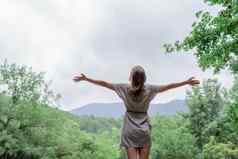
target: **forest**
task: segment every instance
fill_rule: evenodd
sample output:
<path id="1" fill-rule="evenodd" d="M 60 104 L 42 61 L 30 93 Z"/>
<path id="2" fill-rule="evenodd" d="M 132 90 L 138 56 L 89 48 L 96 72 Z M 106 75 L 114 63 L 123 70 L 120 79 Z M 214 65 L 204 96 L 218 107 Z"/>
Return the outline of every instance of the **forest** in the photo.
<path id="1" fill-rule="evenodd" d="M 182 40 L 178 41 L 173 44 L 164 44 L 166 52 L 170 54 L 192 53 L 194 52 L 200 67 L 204 70 L 210 69 L 214 70 L 214 74 L 219 74 L 219 71 L 226 69 L 232 73 L 233 77 L 233 86 L 229 89 L 223 88 L 217 79 L 210 79 L 203 81 L 199 86 L 195 86 L 186 93 L 186 102 L 189 109 L 189 113 L 178 113 L 173 116 L 163 116 L 158 114 L 151 119 L 152 127 L 152 140 L 151 159 L 238 159 L 238 26 L 238 0 L 204 0 L 209 5 L 214 6 L 219 5 L 222 9 L 215 15 L 205 11 L 200 11 L 196 13 L 197 19 L 192 26 L 190 34 Z M 119 141 L 122 118 L 117 119 L 89 116 L 82 116 L 78 117 L 61 110 L 57 106 L 57 101 L 62 97 L 50 89 L 50 83 L 45 80 L 44 73 L 35 72 L 30 66 L 20 65 L 5 60 L 0 66 L 0 155 L 0 159 L 126 159 L 125 151 L 119 149 Z"/>

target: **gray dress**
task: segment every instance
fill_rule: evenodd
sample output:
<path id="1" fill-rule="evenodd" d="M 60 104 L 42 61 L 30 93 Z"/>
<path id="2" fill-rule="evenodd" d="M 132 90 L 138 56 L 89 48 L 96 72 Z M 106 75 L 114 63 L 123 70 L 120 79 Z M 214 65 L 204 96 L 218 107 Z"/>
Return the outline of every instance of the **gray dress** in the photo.
<path id="1" fill-rule="evenodd" d="M 119 83 L 121 84 L 113 84 L 114 89 L 117 94 L 123 101 L 126 108 L 126 111 L 124 117 L 122 130 L 121 134 L 121 138 L 120 147 L 128 148 L 131 147 L 137 148 L 146 146 L 147 145 L 151 146 L 151 126 L 149 117 L 147 112 L 149 107 L 149 104 L 159 91 L 160 88 L 159 85 L 145 84 L 142 93 L 140 93 L 140 95 L 136 97 L 131 94 L 129 90 L 130 90 L 130 84 L 125 84 Z"/>

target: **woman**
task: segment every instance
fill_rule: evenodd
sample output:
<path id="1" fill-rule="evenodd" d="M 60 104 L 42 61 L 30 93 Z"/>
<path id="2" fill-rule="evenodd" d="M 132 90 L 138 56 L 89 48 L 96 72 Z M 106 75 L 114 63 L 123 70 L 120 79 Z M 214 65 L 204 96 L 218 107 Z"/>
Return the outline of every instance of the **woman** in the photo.
<path id="1" fill-rule="evenodd" d="M 126 108 L 126 113 L 125 111 L 123 126 L 121 134 L 121 141 L 120 146 L 126 148 L 127 152 L 128 159 L 149 159 L 149 155 L 151 144 L 151 127 L 149 117 L 147 113 L 149 105 L 152 100 L 158 93 L 163 92 L 168 90 L 186 85 L 194 85 L 199 84 L 199 81 L 194 79 L 194 77 L 182 82 L 177 83 L 173 83 L 166 85 L 159 85 L 145 84 L 146 80 L 146 75 L 144 69 L 140 66 L 136 66 L 131 69 L 129 80 L 130 84 L 122 83 L 117 84 L 99 80 L 95 80 L 87 77 L 83 74 L 74 77 L 74 81 L 85 81 L 101 86 L 105 87 L 116 92 L 118 96 L 122 99 L 124 103 Z"/>

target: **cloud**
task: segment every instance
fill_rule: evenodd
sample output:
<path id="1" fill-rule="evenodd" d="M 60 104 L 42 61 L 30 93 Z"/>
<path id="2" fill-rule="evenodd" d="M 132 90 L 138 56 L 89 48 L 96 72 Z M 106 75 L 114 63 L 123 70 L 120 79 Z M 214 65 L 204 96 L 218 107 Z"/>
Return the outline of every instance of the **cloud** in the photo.
<path id="1" fill-rule="evenodd" d="M 84 83 L 76 84 L 72 82 L 72 76 L 78 72 L 84 72 L 93 78 L 104 79 L 113 82 L 127 82 L 129 73 L 131 67 L 137 64 L 144 66 L 147 72 L 150 82 L 159 84 L 184 80 L 190 76 L 194 75 L 200 78 L 211 77 L 212 71 L 203 72 L 198 68 L 195 57 L 191 54 L 165 54 L 162 46 L 164 43 L 173 42 L 184 37 L 189 33 L 192 23 L 195 19 L 194 13 L 202 9 L 208 9 L 216 13 L 217 9 L 212 9 L 200 1 L 182 0 L 171 0 L 165 1 L 159 0 L 144 1 L 146 0 L 130 1 L 123 0 L 117 1 L 105 0 L 97 1 L 89 0 L 85 1 L 81 0 L 20 0 L 0 1 L 0 61 L 6 58 L 11 62 L 33 66 L 35 71 L 43 71 L 47 72 L 46 79 L 54 81 L 52 85 L 55 91 L 61 93 L 63 97 L 62 101 L 63 109 L 69 109 L 89 103 L 94 102 L 104 102 L 119 101 L 115 94 L 105 89 Z M 185 94 L 185 88 L 179 88 L 177 90 L 160 95 L 154 102 L 162 102 L 177 98 L 184 98 Z M 231 85 L 231 78 L 227 71 L 218 76 L 225 85 Z"/>

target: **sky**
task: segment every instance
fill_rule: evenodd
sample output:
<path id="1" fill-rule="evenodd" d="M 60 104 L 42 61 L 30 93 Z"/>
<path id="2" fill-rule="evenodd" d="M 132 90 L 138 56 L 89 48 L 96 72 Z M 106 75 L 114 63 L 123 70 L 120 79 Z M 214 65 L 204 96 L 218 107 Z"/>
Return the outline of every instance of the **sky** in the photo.
<path id="1" fill-rule="evenodd" d="M 223 87 L 229 88 L 232 83 L 232 77 L 228 71 L 223 71 L 217 75 L 213 75 L 212 70 L 202 71 L 198 66 L 196 58 L 191 52 L 183 53 L 165 54 L 163 44 L 168 43 L 183 39 L 191 30 L 191 26 L 195 19 L 195 12 L 199 11 L 203 9 L 211 11 L 215 14 L 218 9 L 204 4 L 202 0 L 198 1 L 184 0 L 130 0 L 102 0 L 98 1 L 88 0 L 20 0 L 2 0 L 0 3 L 0 63 L 6 59 L 11 63 L 32 66 L 34 71 L 39 72 L 46 72 L 45 80 L 53 80 L 52 88 L 56 93 L 60 93 L 63 97 L 60 101 L 60 109 L 69 110 L 91 103 L 96 103 L 121 102 L 114 92 L 85 82 L 75 83 L 72 81 L 72 77 L 80 73 L 84 73 L 89 77 L 116 83 L 127 83 L 129 74 L 131 68 L 136 65 L 140 65 L 145 68 L 147 75 L 148 83 L 159 84 L 167 84 L 173 82 L 179 82 L 194 76 L 201 81 L 210 78 L 217 78 Z M 190 89 L 189 85 L 171 91 L 159 94 L 152 103 L 162 103 L 177 99 L 185 99 L 186 91 Z"/>

